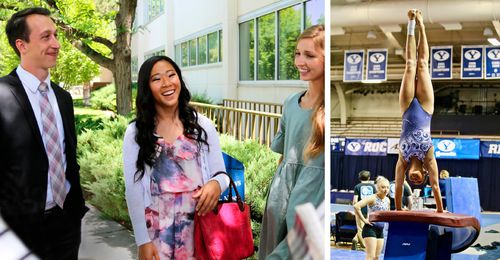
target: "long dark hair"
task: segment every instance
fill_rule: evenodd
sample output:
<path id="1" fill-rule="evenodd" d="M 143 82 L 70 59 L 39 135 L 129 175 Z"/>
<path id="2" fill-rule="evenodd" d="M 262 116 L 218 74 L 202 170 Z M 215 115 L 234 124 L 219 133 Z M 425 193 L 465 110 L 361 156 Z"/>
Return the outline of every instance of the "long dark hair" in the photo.
<path id="1" fill-rule="evenodd" d="M 181 71 L 177 64 L 170 58 L 166 56 L 153 56 L 145 61 L 141 66 L 138 76 L 138 89 L 136 101 L 136 119 L 135 119 L 137 131 L 135 139 L 139 147 L 138 157 L 136 163 L 137 171 L 135 174 L 135 180 L 138 181 L 144 176 L 145 164 L 152 167 L 156 156 L 156 145 L 157 137 L 154 136 L 156 116 L 157 112 L 155 106 L 155 101 L 152 94 L 149 83 L 152 69 L 155 64 L 160 61 L 165 61 L 173 66 L 180 80 L 181 85 L 178 103 L 178 115 L 183 125 L 183 134 L 188 138 L 197 141 L 198 145 L 198 150 L 200 150 L 202 144 L 208 145 L 207 141 L 207 133 L 198 123 L 198 115 L 195 109 L 189 105 L 191 95 L 182 77 Z"/>

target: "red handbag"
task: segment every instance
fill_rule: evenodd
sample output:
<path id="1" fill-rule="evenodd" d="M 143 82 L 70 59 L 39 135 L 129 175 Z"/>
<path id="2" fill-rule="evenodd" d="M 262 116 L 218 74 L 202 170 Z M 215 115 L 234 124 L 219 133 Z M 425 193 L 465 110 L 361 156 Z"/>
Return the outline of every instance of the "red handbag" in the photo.
<path id="1" fill-rule="evenodd" d="M 228 196 L 228 200 L 220 200 L 216 208 L 208 213 L 204 216 L 199 216 L 195 214 L 195 222 L 194 239 L 195 255 L 197 259 L 206 260 L 237 260 L 246 258 L 252 256 L 254 252 L 254 248 L 250 217 L 250 207 L 242 201 L 234 182 L 230 176 L 224 172 L 217 172 L 214 176 L 221 174 L 225 174 L 229 176 L 230 182 Z M 233 188 L 236 195 L 236 201 L 233 201 L 232 194 Z"/>

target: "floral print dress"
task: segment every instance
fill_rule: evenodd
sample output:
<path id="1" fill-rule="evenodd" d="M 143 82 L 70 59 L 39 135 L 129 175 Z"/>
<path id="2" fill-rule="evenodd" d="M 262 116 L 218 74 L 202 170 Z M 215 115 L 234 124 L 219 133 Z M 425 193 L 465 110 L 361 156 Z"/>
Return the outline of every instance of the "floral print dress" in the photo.
<path id="1" fill-rule="evenodd" d="M 196 190 L 202 186 L 202 175 L 198 149 L 195 141 L 181 135 L 171 144 L 166 142 L 160 137 L 157 142 L 157 148 L 158 156 L 155 162 L 151 178 L 151 192 L 152 202 L 150 207 L 146 208 L 146 223 L 149 235 L 158 250 L 161 259 L 194 259 L 194 217 L 196 202 L 192 197 Z"/>

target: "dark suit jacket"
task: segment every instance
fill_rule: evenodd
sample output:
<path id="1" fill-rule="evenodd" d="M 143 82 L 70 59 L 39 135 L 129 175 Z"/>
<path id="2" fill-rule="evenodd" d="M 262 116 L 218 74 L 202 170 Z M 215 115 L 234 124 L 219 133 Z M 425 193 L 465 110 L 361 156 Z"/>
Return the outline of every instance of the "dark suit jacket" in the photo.
<path id="1" fill-rule="evenodd" d="M 28 245 L 36 242 L 36 227 L 41 224 L 44 214 L 47 191 L 48 160 L 35 116 L 27 95 L 15 70 L 7 76 L 0 78 L 0 213 L 7 223 L 20 237 Z M 56 96 L 63 123 L 66 160 L 67 159 L 66 178 L 72 186 L 64 202 L 64 212 L 79 222 L 89 208 L 85 206 L 80 183 L 79 168 L 76 158 L 76 138 L 72 98 L 70 94 L 52 82 L 51 84 Z"/>

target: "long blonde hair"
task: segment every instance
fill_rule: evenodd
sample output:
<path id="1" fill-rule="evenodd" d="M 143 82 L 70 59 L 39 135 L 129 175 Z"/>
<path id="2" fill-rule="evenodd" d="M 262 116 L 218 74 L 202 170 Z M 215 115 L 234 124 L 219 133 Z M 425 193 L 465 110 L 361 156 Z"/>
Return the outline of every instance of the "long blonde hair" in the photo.
<path id="1" fill-rule="evenodd" d="M 307 144 L 304 150 L 304 158 L 306 161 L 320 154 L 324 149 L 324 131 L 325 127 L 324 96 L 324 86 L 321 90 L 320 97 L 314 105 L 311 119 L 312 127 L 312 132 L 310 136 Z M 314 25 L 304 30 L 298 38 L 297 43 L 302 39 L 311 38 L 313 41 L 315 46 L 323 51 L 323 58 L 324 56 L 324 25 Z"/>

